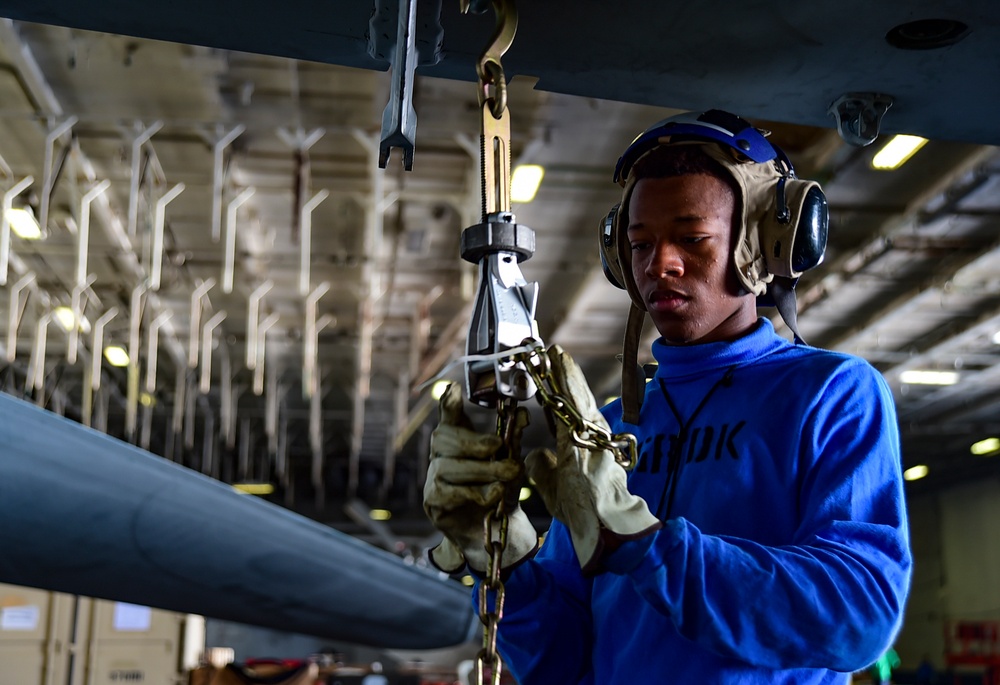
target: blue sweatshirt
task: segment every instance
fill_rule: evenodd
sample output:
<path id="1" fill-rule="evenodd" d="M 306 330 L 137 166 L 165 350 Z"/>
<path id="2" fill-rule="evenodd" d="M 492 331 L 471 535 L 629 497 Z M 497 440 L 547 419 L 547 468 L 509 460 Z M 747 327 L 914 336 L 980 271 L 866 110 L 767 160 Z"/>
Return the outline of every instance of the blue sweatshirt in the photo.
<path id="1" fill-rule="evenodd" d="M 896 420 L 891 394 L 879 373 L 859 358 L 789 343 L 777 335 L 764 318 L 752 332 L 735 342 L 678 347 L 655 343 L 652 350 L 660 368 L 648 384 L 638 427 L 623 423 L 618 401 L 603 410 L 613 430 L 634 432 L 641 446 L 638 466 L 629 476 L 629 490 L 643 497 L 665 526 L 655 534 L 623 545 L 606 560 L 606 571 L 589 579 L 582 576 L 567 529 L 555 520 L 537 557 L 516 568 L 508 581 L 504 616 L 499 631 L 501 653 L 520 685 L 571 683 L 629 685 L 652 683 L 848 683 L 849 673 L 872 663 L 892 644 L 900 625 L 911 572 Z"/>

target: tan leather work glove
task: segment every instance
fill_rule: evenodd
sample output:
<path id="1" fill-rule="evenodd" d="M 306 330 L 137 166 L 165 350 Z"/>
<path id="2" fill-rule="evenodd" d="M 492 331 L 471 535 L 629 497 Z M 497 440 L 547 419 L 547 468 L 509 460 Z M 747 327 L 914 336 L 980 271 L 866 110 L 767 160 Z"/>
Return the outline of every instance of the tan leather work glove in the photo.
<path id="1" fill-rule="evenodd" d="M 484 539 L 484 517 L 502 502 L 509 519 L 506 545 L 500 568 L 507 568 L 533 555 L 537 548 L 537 533 L 518 504 L 518 497 L 523 476 L 523 464 L 515 458 L 491 461 L 502 445 L 499 435 L 477 433 L 462 408 L 461 390 L 457 384 L 452 384 L 441 398 L 439 424 L 432 434 L 429 466 L 424 491 L 424 509 L 431 521 L 445 536 L 444 542 L 429 552 L 430 560 L 440 569 L 451 574 L 461 569 L 466 561 L 473 570 L 483 573 L 487 570 L 488 554 Z M 528 422 L 527 411 L 519 409 L 513 439 L 515 450 L 518 455 L 521 432 Z"/>
<path id="2" fill-rule="evenodd" d="M 573 443 L 570 429 L 555 417 L 550 417 L 550 426 L 554 428 L 557 441 L 557 453 L 545 449 L 535 450 L 525 459 L 528 475 L 543 499 L 550 514 L 567 526 L 581 567 L 585 574 L 599 572 L 604 554 L 617 548 L 622 541 L 644 537 L 662 527 L 662 523 L 649 510 L 645 500 L 628 492 L 626 471 L 616 462 L 612 451 L 584 449 Z M 608 430 L 608 424 L 598 409 L 593 395 L 581 370 L 570 356 L 560 346 L 553 346 L 547 352 L 558 393 L 574 404 L 583 417 Z"/>

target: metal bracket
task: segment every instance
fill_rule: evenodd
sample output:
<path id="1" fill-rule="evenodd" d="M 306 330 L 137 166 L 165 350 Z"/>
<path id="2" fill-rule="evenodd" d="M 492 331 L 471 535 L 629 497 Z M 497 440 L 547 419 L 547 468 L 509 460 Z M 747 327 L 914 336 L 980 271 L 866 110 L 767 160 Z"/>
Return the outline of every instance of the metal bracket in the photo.
<path id="1" fill-rule="evenodd" d="M 893 97 L 877 93 L 846 93 L 833 102 L 827 111 L 836 119 L 838 131 L 844 141 L 853 146 L 868 146 L 878 137 L 882 118 L 893 103 Z"/>

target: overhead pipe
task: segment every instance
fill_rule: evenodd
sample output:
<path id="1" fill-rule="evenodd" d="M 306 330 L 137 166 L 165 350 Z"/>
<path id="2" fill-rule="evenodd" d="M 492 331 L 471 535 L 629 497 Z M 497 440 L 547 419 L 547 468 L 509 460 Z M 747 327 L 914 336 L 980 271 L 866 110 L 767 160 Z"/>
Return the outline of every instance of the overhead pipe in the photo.
<path id="1" fill-rule="evenodd" d="M 145 386 L 145 391 L 151 394 L 155 392 L 156 388 L 157 364 L 159 334 L 159 330 L 172 316 L 172 311 L 166 311 L 161 313 L 151 322 L 148 333 Z"/>
<path id="2" fill-rule="evenodd" d="M 132 142 L 131 153 L 131 172 L 127 229 L 129 237 L 134 237 L 137 231 L 142 151 L 142 146 L 151 139 L 153 135 L 163 127 L 163 121 L 156 121 L 145 129 L 139 132 Z"/>
<path id="3" fill-rule="evenodd" d="M 76 124 L 79 119 L 75 116 L 71 116 L 51 129 L 46 136 L 43 166 L 42 190 L 39 208 L 39 224 L 43 231 L 47 228 L 51 197 L 57 174 L 54 168 L 55 150 L 55 143 Z"/>
<path id="4" fill-rule="evenodd" d="M 259 323 L 259 307 L 261 299 L 272 289 L 274 284 L 272 280 L 267 280 L 252 291 L 248 299 L 247 333 L 246 340 L 246 365 L 249 370 L 253 370 L 257 361 L 257 354 L 256 350 L 257 340 L 257 331 Z"/>
<path id="5" fill-rule="evenodd" d="M 204 424 L 202 448 L 202 473 L 216 479 L 219 477 L 219 466 L 216 454 L 215 414 L 209 409 L 203 412 L 204 418 Z"/>
<path id="6" fill-rule="evenodd" d="M 232 362 L 228 346 L 222 346 L 221 355 L 221 381 L 219 386 L 220 400 L 220 406 L 219 410 L 222 436 L 228 449 L 232 449 L 235 445 L 235 435 L 233 429 L 234 423 L 233 418 L 235 402 L 234 393 L 232 366 Z"/>
<path id="7" fill-rule="evenodd" d="M 318 305 L 319 300 L 330 290 L 329 282 L 323 281 L 306 297 L 305 310 L 304 350 L 303 358 L 302 391 L 304 399 L 310 399 L 314 391 L 315 370 L 318 354 L 318 338 L 319 328 L 317 323 Z"/>
<path id="8" fill-rule="evenodd" d="M 195 378 L 192 372 L 188 380 L 187 389 L 185 393 L 184 418 L 184 447 L 188 450 L 194 449 L 195 433 L 195 403 L 196 399 L 195 382 Z"/>
<path id="9" fill-rule="evenodd" d="M 233 286 L 235 266 L 235 255 L 237 219 L 237 211 L 244 203 L 252 197 L 255 191 L 254 187 L 247 187 L 239 195 L 228 203 L 226 211 L 226 223 L 225 248 L 222 281 L 223 292 L 228 294 L 232 292 Z"/>
<path id="10" fill-rule="evenodd" d="M 165 213 L 167 204 L 174 200 L 186 187 L 184 183 L 178 183 L 166 192 L 155 204 L 151 263 L 150 268 L 150 289 L 157 292 L 160 288 L 164 245 Z"/>
<path id="11" fill-rule="evenodd" d="M 209 278 L 193 289 L 190 299 L 191 307 L 188 358 L 188 367 L 192 369 L 198 367 L 199 351 L 199 345 L 201 329 L 202 299 L 216 283 L 215 278 Z"/>
<path id="12" fill-rule="evenodd" d="M 85 282 L 88 272 L 87 264 L 89 253 L 90 207 L 92 202 L 110 186 L 110 181 L 105 179 L 86 192 L 81 199 L 80 208 L 80 223 L 78 228 L 76 276 L 75 281 L 78 286 Z"/>
<path id="13" fill-rule="evenodd" d="M 165 454 L 163 456 L 173 461 L 177 460 L 181 452 L 180 448 L 183 442 L 182 436 L 183 430 L 184 408 L 186 404 L 186 396 L 187 380 L 185 368 L 177 368 L 176 373 L 172 412 L 170 427 L 167 433 Z"/>
<path id="14" fill-rule="evenodd" d="M 125 432 L 131 441 L 135 435 L 139 396 L 139 362 L 141 325 L 143 314 L 144 296 L 149 285 L 145 281 L 133 287 L 130 302 L 129 337 L 128 354 L 126 404 Z"/>
<path id="15" fill-rule="evenodd" d="M 220 138 L 213 146 L 213 185 L 212 196 L 213 200 L 212 215 L 212 242 L 219 242 L 221 234 L 222 209 L 225 173 L 224 158 L 226 148 L 240 135 L 246 130 L 245 125 L 240 124 Z"/>
<path id="16" fill-rule="evenodd" d="M 103 352 L 103 343 L 105 326 L 119 313 L 117 307 L 112 307 L 96 320 L 92 328 L 92 336 L 90 368 L 82 388 L 81 413 L 81 422 L 87 426 L 92 426 L 94 394 L 100 390 Z"/>
<path id="17" fill-rule="evenodd" d="M 324 189 L 319 191 L 308 201 L 303 205 L 300 215 L 301 234 L 300 239 L 300 268 L 299 289 L 300 295 L 304 296 L 308 294 L 311 286 L 311 249 L 312 213 L 319 204 L 329 196 L 329 191 Z"/>
<path id="18" fill-rule="evenodd" d="M 14 363 L 16 356 L 17 336 L 27 299 L 21 300 L 21 294 L 25 288 L 34 282 L 36 277 L 33 272 L 27 272 L 11 287 L 9 298 L 7 340 L 6 359 L 8 363 Z"/>
<path id="19" fill-rule="evenodd" d="M 30 358 L 25 387 L 26 392 L 36 391 L 36 401 L 44 404 L 44 382 L 45 358 L 47 343 L 47 331 L 49 323 L 54 319 L 54 313 L 50 311 L 40 317 L 36 325 L 36 332 L 32 354 Z"/>
<path id="20" fill-rule="evenodd" d="M 27 176 L 13 186 L 3 194 L 2 203 L 2 216 L 0 216 L 0 285 L 7 285 L 10 252 L 11 230 L 9 216 L 13 206 L 13 200 L 33 183 L 33 176 Z"/>
<path id="21" fill-rule="evenodd" d="M 349 642 L 389 648 L 428 649 L 463 643 L 474 637 L 477 625 L 465 588 L 391 554 L 256 497 L 247 496 L 181 466 L 8 396 L 0 396 L 0 520 L 4 520 L 0 582 L 137 604 Z"/>
<path id="22" fill-rule="evenodd" d="M 256 353 L 257 357 L 254 368 L 253 379 L 253 391 L 255 395 L 259 396 L 263 394 L 264 386 L 264 377 L 266 334 L 279 320 L 279 313 L 272 313 L 260 323 L 257 333 Z"/>
<path id="23" fill-rule="evenodd" d="M 71 295 L 71 308 L 74 320 L 71 328 L 69 331 L 69 341 L 67 355 L 67 360 L 69 364 L 75 364 L 78 356 L 79 338 L 79 334 L 81 330 L 84 312 L 81 302 L 83 292 L 95 282 L 96 278 L 95 274 L 90 274 L 83 284 L 77 284 L 73 289 Z"/>
<path id="24" fill-rule="evenodd" d="M 252 479 L 252 474 L 250 468 L 250 444 L 251 422 L 247 419 L 243 419 L 240 425 L 240 444 L 236 478 L 241 481 Z"/>
<path id="25" fill-rule="evenodd" d="M 199 390 L 202 395 L 207 394 L 211 388 L 211 377 L 213 337 L 214 331 L 226 317 L 226 311 L 220 311 L 211 317 L 203 326 L 202 331 L 201 370 Z"/>
<path id="26" fill-rule="evenodd" d="M 321 371 L 318 367 L 316 371 L 315 392 L 310 396 L 309 415 L 309 436 L 312 455 L 311 474 L 311 480 L 314 490 L 316 507 L 321 510 L 325 504 L 325 482 L 323 477 L 324 463 L 322 427 L 321 387 L 322 383 Z"/>
<path id="27" fill-rule="evenodd" d="M 272 459 L 276 457 L 277 447 L 278 401 L 279 389 L 276 365 L 272 364 L 268 367 L 266 375 L 265 400 L 265 434 L 268 440 L 268 454 Z"/>

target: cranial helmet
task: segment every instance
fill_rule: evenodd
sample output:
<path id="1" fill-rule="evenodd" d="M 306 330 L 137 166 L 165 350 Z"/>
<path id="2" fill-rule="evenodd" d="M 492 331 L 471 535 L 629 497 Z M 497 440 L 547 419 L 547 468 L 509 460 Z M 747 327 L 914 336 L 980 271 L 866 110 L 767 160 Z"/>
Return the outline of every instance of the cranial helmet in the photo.
<path id="1" fill-rule="evenodd" d="M 624 421 L 637 424 L 642 392 L 635 363 L 646 308 L 632 275 L 630 246 L 627 237 L 629 199 L 639 178 L 631 174 L 636 162 L 656 148 L 677 145 L 696 145 L 729 175 L 736 190 L 737 234 L 733 249 L 733 266 L 741 286 L 757 297 L 759 306 L 775 306 L 799 342 L 793 286 L 801 273 L 822 263 L 828 235 L 828 204 L 818 182 L 798 179 L 786 154 L 766 139 L 766 134 L 739 117 L 716 109 L 701 113 L 686 113 L 658 122 L 637 137 L 618 160 L 613 179 L 623 187 L 622 199 L 600 224 L 600 251 L 605 274 L 613 284 L 628 291 L 632 301 L 625 339 L 622 398 Z"/>

